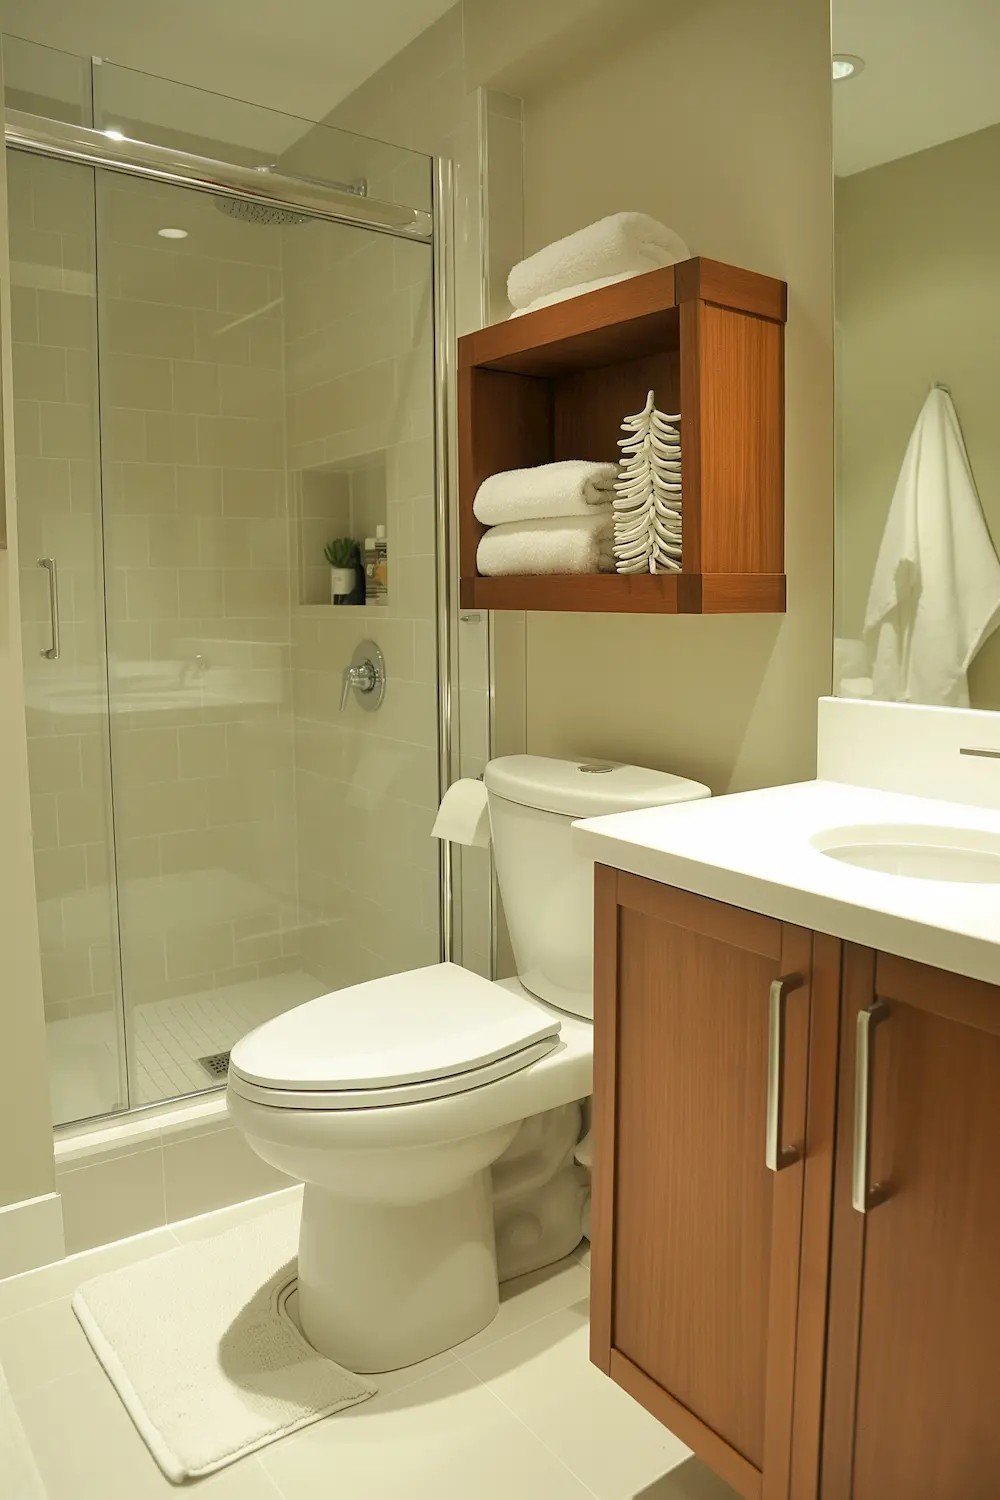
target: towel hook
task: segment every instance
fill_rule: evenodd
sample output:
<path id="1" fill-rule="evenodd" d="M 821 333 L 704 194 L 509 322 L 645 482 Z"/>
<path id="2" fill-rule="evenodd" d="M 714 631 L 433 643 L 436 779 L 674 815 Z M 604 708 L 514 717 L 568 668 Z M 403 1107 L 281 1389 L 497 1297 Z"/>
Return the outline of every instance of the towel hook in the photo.
<path id="1" fill-rule="evenodd" d="M 936 389 L 941 391 L 946 394 L 951 395 L 951 390 L 949 385 L 940 381 L 935 381 L 933 384 L 932 389 Z"/>

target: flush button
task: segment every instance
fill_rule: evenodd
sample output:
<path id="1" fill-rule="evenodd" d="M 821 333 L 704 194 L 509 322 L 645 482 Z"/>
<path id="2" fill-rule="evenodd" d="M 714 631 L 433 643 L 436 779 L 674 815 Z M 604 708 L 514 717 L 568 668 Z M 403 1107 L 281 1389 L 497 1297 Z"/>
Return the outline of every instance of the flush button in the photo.
<path id="1" fill-rule="evenodd" d="M 576 767 L 578 771 L 585 774 L 606 774 L 611 772 L 617 767 L 613 764 L 603 763 L 595 763 L 591 764 L 581 764 Z"/>

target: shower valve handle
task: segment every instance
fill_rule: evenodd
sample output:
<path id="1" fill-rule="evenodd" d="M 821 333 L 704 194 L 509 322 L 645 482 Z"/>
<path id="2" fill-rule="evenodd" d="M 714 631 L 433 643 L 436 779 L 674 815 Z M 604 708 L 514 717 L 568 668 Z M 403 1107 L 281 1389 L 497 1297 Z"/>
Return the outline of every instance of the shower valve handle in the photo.
<path id="1" fill-rule="evenodd" d="M 383 701 L 386 683 L 385 659 L 375 641 L 366 640 L 361 642 L 354 651 L 350 664 L 344 669 L 340 705 L 341 713 L 345 710 L 352 689 L 356 692 L 358 706 L 369 711 L 377 709 Z"/>
<path id="2" fill-rule="evenodd" d="M 353 665 L 346 667 L 343 676 L 343 686 L 340 706 L 341 712 L 345 709 L 351 689 L 355 689 L 362 693 L 368 694 L 374 691 L 378 677 L 377 670 L 369 660 L 359 665 Z"/>

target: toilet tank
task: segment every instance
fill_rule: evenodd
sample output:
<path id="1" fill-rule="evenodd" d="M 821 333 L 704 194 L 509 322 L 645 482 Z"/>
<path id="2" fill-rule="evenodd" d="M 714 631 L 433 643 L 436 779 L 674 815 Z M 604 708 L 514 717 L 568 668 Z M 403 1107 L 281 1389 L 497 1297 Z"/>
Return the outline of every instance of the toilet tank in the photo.
<path id="1" fill-rule="evenodd" d="M 583 1017 L 593 1017 L 593 860 L 577 851 L 570 832 L 573 820 L 707 797 L 711 790 L 700 783 L 662 772 L 609 762 L 564 760 L 516 754 L 488 762 L 485 775 L 497 876 L 520 981 L 533 995 L 561 1009 Z"/>

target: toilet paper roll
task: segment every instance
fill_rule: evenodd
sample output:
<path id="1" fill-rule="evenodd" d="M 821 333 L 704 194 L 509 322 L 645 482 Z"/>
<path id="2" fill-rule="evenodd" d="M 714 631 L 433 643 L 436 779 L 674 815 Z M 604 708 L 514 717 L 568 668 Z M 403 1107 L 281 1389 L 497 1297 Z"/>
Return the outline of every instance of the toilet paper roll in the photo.
<path id="1" fill-rule="evenodd" d="M 490 842 L 490 829 L 487 792 L 482 781 L 464 777 L 453 783 L 445 793 L 432 829 L 432 836 L 464 845 L 488 846 Z"/>

